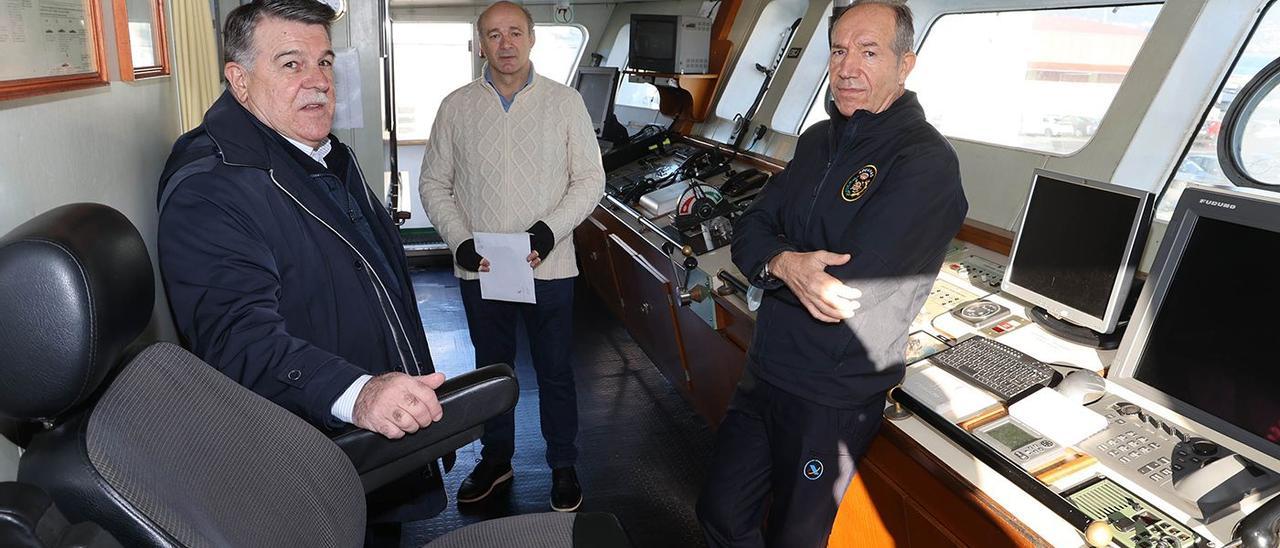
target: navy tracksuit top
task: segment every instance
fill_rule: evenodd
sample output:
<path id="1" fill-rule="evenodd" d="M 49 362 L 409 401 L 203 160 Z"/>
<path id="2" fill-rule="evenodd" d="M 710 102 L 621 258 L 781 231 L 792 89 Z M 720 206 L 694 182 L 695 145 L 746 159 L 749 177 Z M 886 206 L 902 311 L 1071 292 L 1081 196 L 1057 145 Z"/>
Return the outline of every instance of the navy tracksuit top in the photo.
<path id="1" fill-rule="evenodd" d="M 795 153 L 787 168 L 772 180 L 754 204 L 735 223 L 732 260 L 744 274 L 766 289 L 749 352 L 749 367 L 757 377 L 788 392 L 823 405 L 847 409 L 873 401 L 902 380 L 904 353 L 910 323 L 922 306 L 934 282 L 948 244 L 961 227 L 968 207 L 961 185 L 957 156 L 947 140 L 928 123 L 914 92 L 907 92 L 879 115 L 859 110 L 847 119 L 833 110 L 831 119 L 814 125 L 800 136 Z M 852 254 L 845 265 L 828 267 L 827 273 L 862 291 L 861 306 L 852 318 L 831 324 L 814 319 L 787 286 L 776 280 L 761 280 L 760 273 L 769 260 L 783 251 L 809 252 L 819 250 Z"/>

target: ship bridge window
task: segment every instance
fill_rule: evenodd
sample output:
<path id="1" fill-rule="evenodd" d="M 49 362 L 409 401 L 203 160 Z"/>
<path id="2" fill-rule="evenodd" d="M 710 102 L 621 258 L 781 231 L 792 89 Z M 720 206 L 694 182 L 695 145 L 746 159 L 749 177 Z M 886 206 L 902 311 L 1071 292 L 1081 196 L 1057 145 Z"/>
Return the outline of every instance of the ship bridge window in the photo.
<path id="1" fill-rule="evenodd" d="M 809 108 L 797 133 L 801 133 L 817 122 L 829 118 L 829 114 L 826 109 L 827 104 L 829 100 L 828 95 L 828 76 L 824 74 L 817 92 L 809 99 Z"/>
<path id="2" fill-rule="evenodd" d="M 1280 92 L 1276 88 L 1280 81 L 1280 11 L 1273 2 L 1260 19 L 1254 31 L 1214 99 L 1210 102 L 1200 125 L 1190 141 L 1157 205 L 1156 218 L 1165 222 L 1169 219 L 1184 188 L 1192 183 L 1220 186 L 1242 185 L 1280 191 Z"/>
<path id="3" fill-rule="evenodd" d="M 942 16 L 933 25 L 919 48 L 917 64 L 906 85 L 917 93 L 930 122 L 948 137 L 1065 155 L 1078 151 L 1091 139 L 1159 13 L 1161 4 L 954 14 Z"/>
<path id="4" fill-rule="evenodd" d="M 782 48 L 790 44 L 793 24 L 804 15 L 808 4 L 807 0 L 771 0 L 762 11 L 736 62 L 718 102 L 716 112 L 717 117 L 730 120 L 746 115 L 753 105 L 765 80 L 765 73 L 759 69 L 774 70 L 781 61 Z"/>
<path id="5" fill-rule="evenodd" d="M 656 110 L 658 106 L 659 96 L 656 87 L 647 83 L 630 82 L 624 75 L 616 95 L 615 104 L 625 106 Z M 629 56 L 629 33 L 630 27 L 628 22 L 620 28 L 604 65 L 621 69 L 626 68 Z"/>
<path id="6" fill-rule="evenodd" d="M 798 62 L 796 69 L 787 86 L 774 115 L 771 123 L 775 130 L 788 134 L 797 135 L 814 123 L 826 117 L 825 108 L 827 63 L 829 58 L 828 29 L 827 22 L 832 14 L 833 3 L 828 3 L 823 16 L 823 21 L 810 37 Z"/>
<path id="7" fill-rule="evenodd" d="M 395 65 L 396 124 L 398 141 L 427 140 L 439 105 L 446 95 L 473 79 L 472 55 L 469 50 L 469 43 L 475 33 L 470 22 L 398 22 L 393 22 L 393 42 Z"/>
<path id="8" fill-rule="evenodd" d="M 397 135 L 399 141 L 420 141 L 428 138 L 438 107 L 446 95 L 476 78 L 470 43 L 474 38 L 474 28 L 471 22 L 451 21 L 395 21 L 393 25 L 394 55 L 396 63 L 395 79 Z M 564 83 L 571 81 L 587 41 L 587 31 L 579 25 L 536 24 L 537 39 L 530 56 L 536 71 L 542 76 Z"/>
<path id="9" fill-rule="evenodd" d="M 538 74 L 561 83 L 570 84 L 581 59 L 588 37 L 586 29 L 579 25 L 549 24 L 535 24 L 536 42 L 530 54 L 530 58 Z"/>

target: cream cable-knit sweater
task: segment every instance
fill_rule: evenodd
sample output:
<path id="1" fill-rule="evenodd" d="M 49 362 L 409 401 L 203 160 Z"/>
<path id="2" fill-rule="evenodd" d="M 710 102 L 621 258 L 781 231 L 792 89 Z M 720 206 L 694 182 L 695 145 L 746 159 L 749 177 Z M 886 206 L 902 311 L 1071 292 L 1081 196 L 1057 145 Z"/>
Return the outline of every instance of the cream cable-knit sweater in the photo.
<path id="1" fill-rule="evenodd" d="M 420 178 L 420 196 L 428 216 L 452 252 L 476 232 L 521 233 L 540 220 L 550 227 L 557 243 L 534 271 L 535 279 L 551 280 L 578 275 L 572 231 L 590 214 L 604 193 L 604 174 L 599 149 L 583 99 L 574 89 L 537 75 L 526 88 L 517 93 L 509 111 L 504 111 L 497 90 L 482 77 L 449 94 L 441 103 L 426 148 Z M 478 280 L 478 274 L 455 267 L 455 275 L 461 279 Z"/>

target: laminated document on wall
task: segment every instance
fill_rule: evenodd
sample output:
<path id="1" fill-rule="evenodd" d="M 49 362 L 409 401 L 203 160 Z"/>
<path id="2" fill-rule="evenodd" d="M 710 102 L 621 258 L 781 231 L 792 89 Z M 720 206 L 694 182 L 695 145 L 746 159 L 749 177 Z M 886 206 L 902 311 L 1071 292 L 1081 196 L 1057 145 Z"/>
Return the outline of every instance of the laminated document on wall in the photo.
<path id="1" fill-rule="evenodd" d="M 1070 447 L 1107 427 L 1107 421 L 1104 416 L 1090 409 L 1050 388 L 1044 387 L 1010 406 L 1008 411 L 1011 416 L 1062 446 Z"/>

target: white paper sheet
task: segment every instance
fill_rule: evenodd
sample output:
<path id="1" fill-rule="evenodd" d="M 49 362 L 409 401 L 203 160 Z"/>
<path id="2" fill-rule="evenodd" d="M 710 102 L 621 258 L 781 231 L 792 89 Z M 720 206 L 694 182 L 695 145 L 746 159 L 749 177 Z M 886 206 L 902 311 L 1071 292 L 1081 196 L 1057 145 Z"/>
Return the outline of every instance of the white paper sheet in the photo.
<path id="1" fill-rule="evenodd" d="M 1062 446 L 1072 446 L 1105 428 L 1108 423 L 1105 417 L 1075 401 L 1070 400 L 1053 389 L 1044 387 L 1007 408 L 1010 415 Z"/>
<path id="2" fill-rule="evenodd" d="M 482 299 L 497 300 L 532 304 L 536 302 L 533 273 L 532 268 L 525 259 L 531 253 L 529 233 L 525 232 L 508 234 L 477 232 L 473 234 L 477 253 L 489 262 L 490 272 L 479 272 Z"/>

